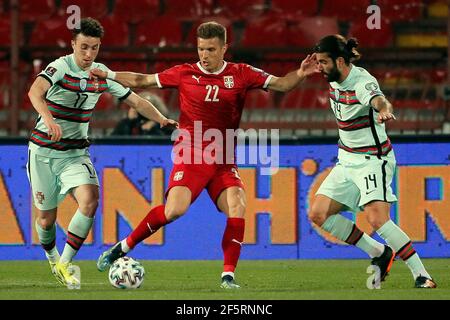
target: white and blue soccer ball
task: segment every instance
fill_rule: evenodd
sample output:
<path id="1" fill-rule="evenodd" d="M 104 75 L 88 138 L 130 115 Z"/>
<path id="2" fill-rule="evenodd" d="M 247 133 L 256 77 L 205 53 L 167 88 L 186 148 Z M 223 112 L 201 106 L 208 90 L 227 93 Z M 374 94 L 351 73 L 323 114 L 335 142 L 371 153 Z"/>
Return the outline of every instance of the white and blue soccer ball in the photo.
<path id="1" fill-rule="evenodd" d="M 142 284 L 144 280 L 145 270 L 142 264 L 130 257 L 123 257 L 118 259 L 110 266 L 108 279 L 111 285 L 117 288 L 124 289 L 134 289 L 139 288 Z"/>

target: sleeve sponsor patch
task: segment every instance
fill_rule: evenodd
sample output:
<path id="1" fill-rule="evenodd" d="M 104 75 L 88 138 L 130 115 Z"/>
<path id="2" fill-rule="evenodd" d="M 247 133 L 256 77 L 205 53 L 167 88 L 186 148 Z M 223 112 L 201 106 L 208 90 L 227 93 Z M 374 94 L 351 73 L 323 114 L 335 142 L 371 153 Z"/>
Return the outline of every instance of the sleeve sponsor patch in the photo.
<path id="1" fill-rule="evenodd" d="M 45 73 L 51 77 L 57 72 L 57 69 L 51 66 L 49 66 L 45 71 Z"/>
<path id="2" fill-rule="evenodd" d="M 365 90 L 366 89 L 369 91 L 378 91 L 378 85 L 374 82 L 369 82 L 371 83 L 367 83 L 365 86 Z"/>

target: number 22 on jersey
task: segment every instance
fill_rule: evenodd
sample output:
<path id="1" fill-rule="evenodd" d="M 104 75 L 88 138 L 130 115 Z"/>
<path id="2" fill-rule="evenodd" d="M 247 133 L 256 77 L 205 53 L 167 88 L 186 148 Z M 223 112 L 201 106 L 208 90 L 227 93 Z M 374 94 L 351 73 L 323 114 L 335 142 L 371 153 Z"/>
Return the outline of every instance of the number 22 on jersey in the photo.
<path id="1" fill-rule="evenodd" d="M 218 96 L 219 90 L 219 86 L 217 85 L 206 85 L 206 88 L 207 92 L 205 97 L 205 101 L 208 102 L 219 102 Z"/>

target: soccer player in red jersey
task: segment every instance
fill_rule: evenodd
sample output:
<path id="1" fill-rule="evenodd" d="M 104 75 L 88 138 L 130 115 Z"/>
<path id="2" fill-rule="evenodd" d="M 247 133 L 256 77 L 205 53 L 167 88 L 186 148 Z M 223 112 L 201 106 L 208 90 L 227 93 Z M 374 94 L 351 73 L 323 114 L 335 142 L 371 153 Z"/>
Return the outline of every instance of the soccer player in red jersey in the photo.
<path id="1" fill-rule="evenodd" d="M 100 70 L 91 70 L 92 77 L 113 79 L 125 86 L 143 88 L 175 88 L 179 89 L 180 113 L 180 128 L 194 137 L 200 131 L 214 130 L 225 135 L 226 130 L 238 129 L 247 91 L 251 89 L 267 89 L 285 92 L 297 87 L 308 75 L 318 72 L 315 55 L 308 55 L 301 64 L 300 68 L 281 77 L 270 75 L 261 70 L 244 63 L 233 63 L 224 61 L 224 56 L 227 49 L 225 27 L 215 22 L 207 22 L 200 25 L 197 30 L 197 46 L 199 59 L 198 63 L 178 65 L 156 74 L 142 74 L 127 72 L 107 72 Z M 153 208 L 135 229 L 124 239 L 102 254 L 97 261 L 97 266 L 100 271 L 104 271 L 117 259 L 125 255 L 139 243 L 154 233 L 161 227 L 177 219 L 185 213 L 205 187 L 219 210 L 225 213 L 228 217 L 222 241 L 224 256 L 224 266 L 222 276 L 221 287 L 227 289 L 236 289 L 240 287 L 235 281 L 234 272 L 239 258 L 244 235 L 246 202 L 244 188 L 235 162 L 223 161 L 221 149 L 217 146 L 215 155 L 206 156 L 204 151 L 210 141 L 198 143 L 184 137 L 175 141 L 174 148 L 180 149 L 180 145 L 184 145 L 182 152 L 176 156 L 166 194 L 166 203 Z M 223 141 L 216 141 L 218 146 L 227 142 Z M 191 154 L 186 155 L 186 145 Z"/>

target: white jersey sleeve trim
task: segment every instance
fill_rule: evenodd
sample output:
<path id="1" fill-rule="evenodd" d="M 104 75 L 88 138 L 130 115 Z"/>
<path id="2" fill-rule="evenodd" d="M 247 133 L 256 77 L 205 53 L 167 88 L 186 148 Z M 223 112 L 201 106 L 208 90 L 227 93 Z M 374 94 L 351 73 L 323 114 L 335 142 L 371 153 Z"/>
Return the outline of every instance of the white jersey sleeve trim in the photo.
<path id="1" fill-rule="evenodd" d="M 267 89 L 268 85 L 269 85 L 270 81 L 273 77 L 273 75 L 268 75 L 268 76 L 263 86 L 264 89 Z"/>
<path id="2" fill-rule="evenodd" d="M 162 88 L 162 86 L 159 79 L 159 75 L 157 72 L 155 75 L 155 78 L 158 88 Z"/>

